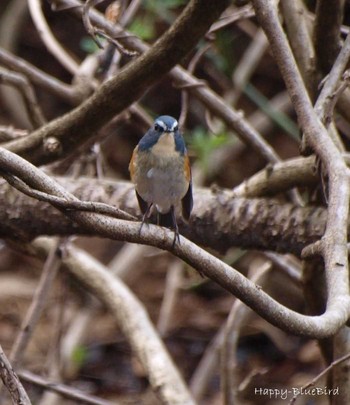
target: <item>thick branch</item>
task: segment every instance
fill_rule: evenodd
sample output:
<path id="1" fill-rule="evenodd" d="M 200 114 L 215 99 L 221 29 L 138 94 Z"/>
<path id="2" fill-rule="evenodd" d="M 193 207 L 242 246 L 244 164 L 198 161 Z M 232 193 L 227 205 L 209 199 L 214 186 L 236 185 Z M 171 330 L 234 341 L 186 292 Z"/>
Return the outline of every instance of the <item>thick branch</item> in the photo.
<path id="1" fill-rule="evenodd" d="M 314 33 L 314 37 L 317 60 L 317 64 L 323 73 L 328 73 L 341 47 L 340 34 L 340 30 L 343 17 L 343 10 L 345 2 L 344 0 L 335 0 L 331 1 L 327 0 L 317 0 L 316 15 Z"/>
<path id="2" fill-rule="evenodd" d="M 227 190 L 213 191 L 209 189 L 194 189 L 195 205 L 189 225 L 180 221 L 180 229 L 181 233 L 196 243 L 209 247 L 218 251 L 223 252 L 234 246 L 245 248 L 267 250 L 292 253 L 299 255 L 304 247 L 322 237 L 326 222 L 326 209 L 318 207 L 312 207 L 302 208 L 270 199 L 249 199 L 233 197 L 233 193 Z M 50 205 L 25 196 L 13 189 L 6 182 L 0 182 L 0 204 L 2 208 L 0 212 L 0 238 L 30 238 L 42 235 L 53 235 L 68 236 L 73 234 L 96 235 L 94 231 L 78 225 L 67 218 L 59 211 Z M 74 180 L 59 178 L 59 182 L 70 192 L 79 198 L 88 201 L 97 201 L 116 206 L 134 215 L 140 216 L 133 185 L 126 182 L 100 181 L 89 178 Z"/>

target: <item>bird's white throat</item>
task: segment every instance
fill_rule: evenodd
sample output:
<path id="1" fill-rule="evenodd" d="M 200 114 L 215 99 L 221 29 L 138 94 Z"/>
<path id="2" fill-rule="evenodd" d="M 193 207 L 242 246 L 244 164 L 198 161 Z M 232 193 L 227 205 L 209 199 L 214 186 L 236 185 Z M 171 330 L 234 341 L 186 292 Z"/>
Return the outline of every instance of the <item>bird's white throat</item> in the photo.
<path id="1" fill-rule="evenodd" d="M 152 151 L 155 154 L 163 157 L 170 156 L 176 154 L 175 146 L 174 133 L 172 132 L 164 132 L 160 137 L 157 143 L 153 146 Z"/>

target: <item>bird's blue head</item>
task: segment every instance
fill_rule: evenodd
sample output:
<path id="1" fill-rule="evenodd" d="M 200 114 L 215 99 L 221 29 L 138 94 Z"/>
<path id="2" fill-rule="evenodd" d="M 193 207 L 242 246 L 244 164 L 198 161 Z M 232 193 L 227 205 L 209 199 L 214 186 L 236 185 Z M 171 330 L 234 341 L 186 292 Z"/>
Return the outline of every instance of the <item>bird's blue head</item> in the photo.
<path id="1" fill-rule="evenodd" d="M 174 132 L 178 131 L 178 123 L 176 119 L 170 116 L 165 115 L 157 118 L 154 123 L 154 129 L 159 131 L 166 132 Z"/>
<path id="2" fill-rule="evenodd" d="M 182 154 L 186 152 L 185 144 L 182 136 L 178 128 L 178 123 L 176 119 L 170 116 L 164 115 L 159 117 L 155 120 L 153 125 L 139 142 L 139 151 L 145 151 L 150 150 L 153 146 L 157 144 L 161 137 L 165 134 L 173 134 L 174 140 L 175 150 Z"/>

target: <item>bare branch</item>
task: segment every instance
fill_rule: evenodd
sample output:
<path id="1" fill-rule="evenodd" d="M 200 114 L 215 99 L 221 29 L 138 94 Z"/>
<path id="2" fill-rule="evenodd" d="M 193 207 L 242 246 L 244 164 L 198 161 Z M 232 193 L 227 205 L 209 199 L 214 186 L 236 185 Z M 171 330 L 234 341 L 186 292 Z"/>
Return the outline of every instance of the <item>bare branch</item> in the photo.
<path id="1" fill-rule="evenodd" d="M 301 394 L 304 389 L 304 391 L 308 388 L 313 386 L 324 376 L 331 371 L 336 367 L 342 363 L 348 361 L 350 357 L 350 353 L 349 353 L 334 361 L 308 383 L 303 386 L 297 393 L 292 396 L 294 397 L 290 400 L 289 404 L 292 405 L 296 402 L 297 399 Z"/>
<path id="2" fill-rule="evenodd" d="M 84 4 L 82 18 L 85 28 L 90 35 L 91 35 L 93 39 L 100 49 L 104 49 L 104 46 L 100 40 L 98 36 L 105 38 L 109 42 L 115 45 L 118 50 L 123 54 L 130 56 L 134 56 L 140 54 L 136 51 L 132 51 L 127 49 L 121 45 L 116 36 L 112 37 L 103 30 L 97 28 L 93 26 L 90 19 L 89 14 L 90 9 L 98 4 L 104 0 L 87 0 Z M 123 34 L 117 36 L 123 38 Z"/>
<path id="3" fill-rule="evenodd" d="M 104 0 L 87 0 L 84 4 L 82 16 L 82 19 L 86 30 L 92 37 L 99 48 L 103 49 L 104 47 L 96 35 L 96 30 L 93 26 L 90 20 L 89 15 L 89 9 L 102 2 Z"/>
<path id="4" fill-rule="evenodd" d="M 245 51 L 244 54 L 236 68 L 232 77 L 233 82 L 235 86 L 234 92 L 231 97 L 231 101 L 234 106 L 240 97 L 242 92 L 246 87 L 250 80 L 252 75 L 265 52 L 268 47 L 268 43 L 267 39 L 263 30 L 259 29 L 257 33 L 252 41 Z"/>
<path id="5" fill-rule="evenodd" d="M 320 0 L 317 2 L 316 13 L 316 17 L 314 31 L 314 38 L 318 68 L 319 67 L 323 73 L 328 73 L 339 51 L 341 45 L 340 38 L 340 31 L 343 15 L 345 0 L 333 0 L 331 3 L 327 0 Z"/>
<path id="6" fill-rule="evenodd" d="M 32 134 L 26 143 L 12 142 L 6 145 L 12 150 L 27 157 L 30 161 L 43 163 L 54 160 L 58 157 L 62 157 L 62 153 L 58 156 L 45 154 L 42 148 L 42 139 L 53 134 L 62 142 L 62 151 L 64 155 L 72 152 L 78 144 L 91 137 L 93 133 L 97 129 L 109 119 L 109 114 L 117 114 L 119 110 L 119 104 L 129 104 L 129 98 L 135 99 L 137 95 L 135 85 L 134 76 L 126 75 L 131 82 L 125 81 L 124 73 L 101 88 L 98 98 L 93 97 L 80 109 L 50 124 L 44 130 Z M 236 131 L 238 135 L 258 153 L 270 162 L 276 162 L 280 159 L 271 146 L 247 123 L 242 114 L 229 107 L 226 102 L 214 92 L 202 84 L 183 69 L 178 66 L 171 71 L 171 76 L 179 86 L 189 86 L 192 93 L 213 113 L 222 119 L 231 130 Z M 113 36 L 115 32 L 120 32 L 120 27 L 113 25 L 107 21 L 99 13 L 91 11 L 90 19 L 97 25 L 104 28 L 109 35 Z M 149 48 L 135 37 L 128 36 L 122 41 L 128 48 L 143 52 Z M 78 0 L 59 0 L 60 4 L 66 7 L 75 7 L 72 9 L 80 15 L 82 11 L 82 3 Z M 165 56 L 161 57 L 162 61 L 158 64 L 156 69 L 151 68 L 153 74 L 147 74 L 147 70 L 142 71 L 150 78 L 157 72 L 157 79 L 161 76 L 160 65 L 162 67 Z M 116 100 L 109 100 L 104 93 L 104 87 L 111 98 L 115 96 Z M 100 105 L 99 98 L 103 99 L 108 105 Z M 142 58 L 137 58 L 137 67 L 141 64 Z M 98 113 L 99 120 L 95 119 L 98 110 L 102 110 Z M 135 91 L 129 92 L 130 84 Z M 151 84 L 144 82 L 145 87 Z M 188 37 L 184 41 L 188 44 Z M 153 53 L 157 52 L 153 46 Z M 149 59 L 153 59 L 151 52 Z M 72 142 L 77 142 L 74 146 Z"/>
<path id="7" fill-rule="evenodd" d="M 224 399 L 224 403 L 229 404 L 233 404 L 237 402 L 237 391 L 238 385 L 236 368 L 237 369 L 237 363 L 236 353 L 239 335 L 243 322 L 250 310 L 239 300 L 235 300 L 228 317 L 224 329 L 224 335 L 221 350 L 221 367 L 222 387 L 222 391 Z M 251 278 L 252 283 L 258 283 L 265 274 L 271 270 L 271 262 L 268 261 L 258 268 L 255 274 Z"/>
<path id="8" fill-rule="evenodd" d="M 350 299 L 342 272 L 343 267 L 339 264 L 344 256 L 339 257 L 339 262 L 333 263 L 326 263 L 327 266 L 338 266 L 337 270 L 328 275 L 329 304 L 325 313 L 318 316 L 308 316 L 297 313 L 281 305 L 264 292 L 256 288 L 254 284 L 234 269 L 188 240 L 181 236 L 181 243 L 173 244 L 173 231 L 153 225 L 146 226 L 140 233 L 140 224 L 104 216 L 100 214 L 93 214 L 68 210 L 63 212 L 67 217 L 99 235 L 109 238 L 154 246 L 169 251 L 189 264 L 202 274 L 210 278 L 229 291 L 245 303 L 269 322 L 288 332 L 320 338 L 334 335 L 345 323 L 348 319 L 350 314 Z M 33 188 L 41 190 L 47 193 L 73 200 L 78 200 L 43 172 L 20 157 L 0 147 L 0 167 L 20 178 Z M 327 254 L 324 258 L 330 260 Z M 336 245 L 335 250 L 340 248 Z"/>
<path id="9" fill-rule="evenodd" d="M 81 101 L 81 94 L 77 92 L 75 88 L 64 83 L 42 71 L 29 63 L 5 50 L 0 48 L 0 63 L 7 67 L 7 68 L 23 74 L 33 83 L 46 89 L 52 93 L 63 99 L 76 104 Z"/>
<path id="10" fill-rule="evenodd" d="M 332 104 L 334 96 L 345 69 L 348 63 L 350 56 L 350 33 L 349 33 L 339 54 L 334 63 L 330 72 L 327 77 L 320 94 L 318 98 L 315 106 L 315 110 L 319 118 L 328 126 L 332 118 L 332 110 L 330 107 Z"/>
<path id="11" fill-rule="evenodd" d="M 58 61 L 73 75 L 75 75 L 79 68 L 78 64 L 68 53 L 56 39 L 52 33 L 48 24 L 47 23 L 42 10 L 41 1 L 39 0 L 28 0 L 28 4 L 30 13 L 41 39 L 47 48 Z"/>
<path id="12" fill-rule="evenodd" d="M 181 99 L 181 112 L 179 118 L 179 124 L 180 128 L 185 128 L 188 111 L 189 103 L 189 99 L 188 86 L 182 86 Z M 210 48 L 211 44 L 210 43 L 199 49 L 190 62 L 188 67 L 188 71 L 193 74 L 195 70 L 197 65 L 201 59 Z"/>
<path id="13" fill-rule="evenodd" d="M 300 256 L 302 249 L 321 238 L 324 232 L 327 216 L 326 210 L 321 207 L 300 207 L 270 199 L 253 199 L 239 198 L 230 190 L 215 190 L 195 188 L 194 191 L 196 203 L 189 223 L 179 222 L 181 233 L 193 241 L 222 253 L 235 246 L 250 249 L 274 250 L 278 252 L 289 252 Z M 12 238 L 16 237 L 24 239 L 32 238 L 44 234 L 48 235 L 67 236 L 74 234 L 85 235 L 97 235 L 94 231 L 71 221 L 50 205 L 37 202 L 31 198 L 17 192 L 6 184 L 1 183 L 0 203 L 3 208 L 0 212 L 0 238 Z M 118 211 L 117 207 L 130 215 L 140 216 L 133 185 L 126 182 L 104 181 L 88 178 L 82 178 L 75 180 L 64 178 L 57 178 L 58 182 L 76 196 L 87 201 L 71 201 L 45 193 L 45 200 L 50 201 L 58 208 L 77 211 L 86 211 L 103 213 L 112 217 Z M 40 194 L 26 185 L 25 193 L 41 199 Z M 214 231 L 208 233 L 208 229 Z"/>
<path id="14" fill-rule="evenodd" d="M 32 124 L 34 128 L 38 128 L 46 123 L 46 119 L 45 119 L 37 100 L 34 90 L 29 82 L 26 77 L 21 74 L 8 71 L 0 68 L 0 83 L 16 86 L 20 92 L 23 98 L 29 120 Z"/>
<path id="15" fill-rule="evenodd" d="M 329 137 L 327 132 L 320 122 L 312 106 L 284 33 L 280 24 L 276 8 L 270 1 L 252 0 L 259 21 L 269 40 L 274 56 L 283 76 L 289 92 L 307 143 L 315 152 L 321 160 L 329 177 L 329 192 L 328 219 L 325 234 L 320 243 L 322 255 L 325 263 L 328 292 L 327 308 L 332 308 L 335 300 L 340 291 L 333 288 L 335 284 L 342 289 L 342 293 L 349 294 L 349 285 L 347 251 L 347 232 L 346 227 L 349 211 L 349 186 L 348 169 L 340 152 Z"/>
<path id="16" fill-rule="evenodd" d="M 69 200 L 52 195 L 29 187 L 21 180 L 10 174 L 2 172 L 0 169 L 0 174 L 15 188 L 27 195 L 41 201 L 47 202 L 58 208 L 66 210 L 74 210 L 94 212 L 117 218 L 128 220 L 135 220 L 135 217 L 119 209 L 103 203 L 86 201 L 73 200 Z"/>
<path id="17" fill-rule="evenodd" d="M 315 52 L 311 37 L 310 31 L 306 17 L 306 10 L 305 6 L 301 0 L 290 1 L 288 0 L 281 0 L 280 4 L 286 26 L 288 38 L 290 43 L 297 63 L 311 99 L 313 100 L 316 94 L 317 86 L 317 78 L 316 69 Z"/>
<path id="18" fill-rule="evenodd" d="M 44 309 L 47 302 L 47 298 L 61 263 L 56 252 L 60 241 L 56 240 L 49 253 L 43 269 L 40 281 L 37 288 L 32 302 L 27 312 L 24 320 L 21 326 L 21 330 L 13 344 L 9 358 L 15 367 L 19 367 L 25 353 L 28 344 L 32 336 L 33 332 Z"/>
<path id="19" fill-rule="evenodd" d="M 0 345 L 0 376 L 11 397 L 13 405 L 23 404 L 24 405 L 31 405 L 31 402 L 27 394 L 18 378 L 17 374 L 14 371 L 3 350 Z"/>
<path id="20" fill-rule="evenodd" d="M 137 357 L 147 372 L 150 383 L 153 389 L 160 397 L 163 403 L 168 404 L 189 405 L 194 403 L 178 371 L 174 365 L 146 312 L 143 306 L 125 284 L 109 272 L 107 268 L 87 253 L 82 250 L 72 246 L 68 246 L 62 259 L 63 263 L 73 275 L 107 306 L 117 321 Z M 48 238 L 39 238 L 31 244 L 42 256 L 46 255 L 52 243 Z"/>
<path id="21" fill-rule="evenodd" d="M 131 0 L 129 5 L 128 7 L 122 15 L 120 21 L 120 25 L 122 26 L 126 26 L 132 19 L 141 5 L 142 4 L 141 0 Z"/>
<path id="22" fill-rule="evenodd" d="M 101 399 L 84 393 L 72 387 L 61 384 L 56 382 L 50 381 L 42 377 L 30 372 L 26 370 L 22 370 L 18 372 L 18 374 L 22 380 L 27 381 L 27 382 L 41 387 L 49 391 L 55 392 L 59 394 L 63 397 L 69 399 L 75 400 L 81 402 L 85 404 L 96 405 L 112 405 L 117 403 L 114 400 L 113 402 Z"/>
<path id="23" fill-rule="evenodd" d="M 16 139 L 22 136 L 27 136 L 29 132 L 28 130 L 18 129 L 11 126 L 6 126 L 0 125 L 0 142 L 5 142 L 11 140 Z"/>
<path id="24" fill-rule="evenodd" d="M 254 16 L 254 11 L 250 3 L 248 5 L 241 7 L 237 9 L 237 8 L 230 7 L 222 16 L 219 21 L 215 22 L 211 27 L 208 33 L 209 35 L 214 33 L 217 31 L 242 19 L 246 19 Z"/>
<path id="25" fill-rule="evenodd" d="M 273 165 L 269 165 L 233 189 L 233 194 L 238 197 L 247 197 L 251 198 L 272 195 L 291 189 L 294 187 L 304 186 L 316 184 L 318 179 L 315 168 L 315 160 L 313 156 L 308 158 L 298 158 L 292 159 L 279 163 Z"/>

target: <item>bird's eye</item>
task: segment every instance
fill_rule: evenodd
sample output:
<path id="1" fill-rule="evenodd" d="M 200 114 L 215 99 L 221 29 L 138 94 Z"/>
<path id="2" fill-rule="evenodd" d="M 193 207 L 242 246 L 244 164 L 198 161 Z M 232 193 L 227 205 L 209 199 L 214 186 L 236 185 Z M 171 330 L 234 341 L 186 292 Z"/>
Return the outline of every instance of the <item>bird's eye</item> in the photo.
<path id="1" fill-rule="evenodd" d="M 175 132 L 178 130 L 178 126 L 176 125 L 173 129 L 174 133 Z"/>
<path id="2" fill-rule="evenodd" d="M 154 127 L 155 130 L 157 131 L 161 131 L 162 128 L 161 127 L 159 124 L 155 124 Z"/>

